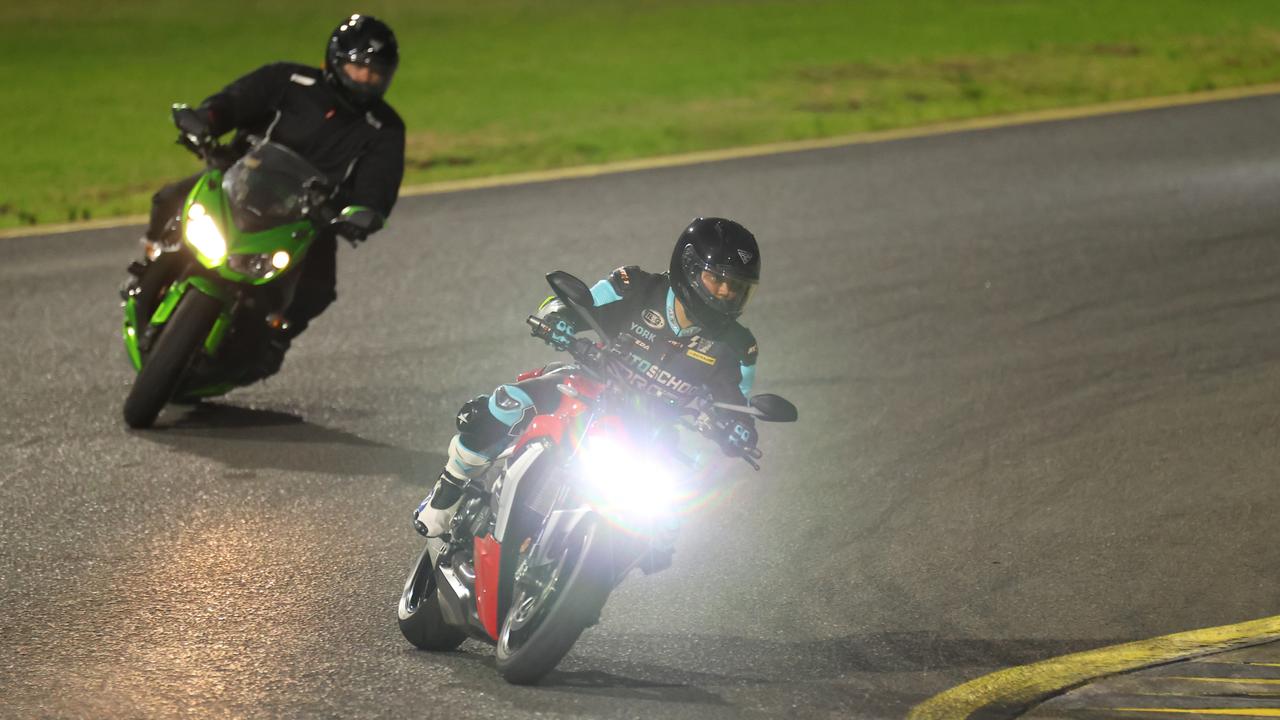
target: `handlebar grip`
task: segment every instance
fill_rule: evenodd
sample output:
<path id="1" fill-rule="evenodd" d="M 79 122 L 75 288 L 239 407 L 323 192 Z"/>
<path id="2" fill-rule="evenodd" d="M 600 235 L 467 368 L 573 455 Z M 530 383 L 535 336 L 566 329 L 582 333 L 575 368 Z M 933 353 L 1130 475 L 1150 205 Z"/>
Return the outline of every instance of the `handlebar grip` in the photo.
<path id="1" fill-rule="evenodd" d="M 313 214 L 316 222 L 322 225 L 330 225 L 338 216 L 338 212 L 322 201 L 316 204 Z"/>

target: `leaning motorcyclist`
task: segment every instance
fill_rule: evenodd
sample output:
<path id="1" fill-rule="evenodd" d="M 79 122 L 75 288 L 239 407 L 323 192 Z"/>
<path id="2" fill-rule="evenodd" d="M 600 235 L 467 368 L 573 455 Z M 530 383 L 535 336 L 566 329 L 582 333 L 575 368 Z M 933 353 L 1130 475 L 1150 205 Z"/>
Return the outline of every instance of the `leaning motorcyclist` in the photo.
<path id="1" fill-rule="evenodd" d="M 390 28 L 375 17 L 355 14 L 341 22 L 328 39 L 323 68 L 283 62 L 266 65 L 240 78 L 205 100 L 198 108 L 178 111 L 189 114 L 186 119 L 204 128 L 204 140 L 216 138 L 234 129 L 238 133 L 227 149 L 230 161 L 247 152 L 250 136 L 278 142 L 294 150 L 327 176 L 338 189 L 330 203 L 335 207 L 364 206 L 379 213 L 375 231 L 389 215 L 397 199 L 404 166 L 405 130 L 402 120 L 383 98 L 398 64 L 398 44 Z M 337 234 L 353 242 L 364 241 L 366 233 L 341 225 L 336 232 L 322 232 L 307 252 L 293 301 L 269 331 L 266 357 L 253 374 L 263 378 L 277 371 L 292 340 L 335 299 Z M 186 198 L 203 172 L 165 186 L 154 195 L 149 226 L 143 239 L 148 259 L 155 261 L 178 247 L 179 215 Z"/>
<path id="2" fill-rule="evenodd" d="M 710 391 L 714 400 L 743 406 L 754 380 L 758 348 L 753 334 L 737 321 L 760 277 L 761 258 L 755 237 L 743 226 L 728 219 L 708 217 L 694 219 L 677 239 L 667 273 L 653 274 L 633 266 L 621 267 L 591 288 L 594 311 L 603 329 L 612 336 L 622 334 L 622 349 L 627 358 L 628 381 L 675 404 L 687 404 L 702 387 Z M 507 445 L 520 435 L 534 415 L 553 410 L 559 403 L 560 374 L 571 371 L 572 366 L 553 364 L 533 378 L 498 386 L 490 396 L 478 396 L 462 406 L 456 418 L 458 431 L 448 446 L 448 461 L 431 492 L 414 513 L 414 527 L 429 538 L 447 534 L 467 482 L 480 477 Z M 581 318 L 557 299 L 548 298 L 536 315 L 554 329 L 550 343 L 563 349 L 582 325 Z M 721 445 L 732 455 L 754 448 L 757 437 L 752 419 L 744 416 L 725 425 Z"/>

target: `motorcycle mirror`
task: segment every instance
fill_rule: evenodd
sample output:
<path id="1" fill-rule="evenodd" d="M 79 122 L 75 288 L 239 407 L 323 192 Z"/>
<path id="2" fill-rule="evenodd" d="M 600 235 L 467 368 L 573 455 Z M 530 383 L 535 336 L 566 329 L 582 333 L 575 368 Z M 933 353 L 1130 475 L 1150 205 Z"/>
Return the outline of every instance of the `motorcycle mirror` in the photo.
<path id="1" fill-rule="evenodd" d="M 593 312 L 594 302 L 589 288 L 582 280 L 564 271 L 554 271 L 545 277 L 557 296 L 579 314 L 598 335 L 601 339 L 608 341 L 608 336 L 595 318 Z"/>
<path id="2" fill-rule="evenodd" d="M 209 129 L 207 125 L 194 110 L 184 104 L 173 104 L 172 109 L 172 116 L 176 127 L 185 134 L 198 137 L 207 133 Z"/>
<path id="3" fill-rule="evenodd" d="M 793 403 L 780 396 L 773 394 L 762 394 L 751 397 L 749 401 L 750 406 L 761 413 L 760 419 L 772 422 L 795 422 L 798 418 L 798 410 Z"/>
<path id="4" fill-rule="evenodd" d="M 714 407 L 751 416 L 767 422 L 795 422 L 798 418 L 798 411 L 794 405 L 780 396 L 769 394 L 762 394 L 751 397 L 746 406 L 718 402 L 712 403 Z"/>
<path id="5" fill-rule="evenodd" d="M 342 225 L 357 229 L 367 235 L 376 231 L 382 227 L 382 218 L 381 214 L 370 208 L 362 206 L 348 206 L 343 209 L 335 219 L 331 221 L 331 225 Z"/>
<path id="6" fill-rule="evenodd" d="M 568 303 L 589 307 L 594 304 L 588 287 L 582 280 L 564 271 L 554 271 L 545 277 L 557 296 Z"/>

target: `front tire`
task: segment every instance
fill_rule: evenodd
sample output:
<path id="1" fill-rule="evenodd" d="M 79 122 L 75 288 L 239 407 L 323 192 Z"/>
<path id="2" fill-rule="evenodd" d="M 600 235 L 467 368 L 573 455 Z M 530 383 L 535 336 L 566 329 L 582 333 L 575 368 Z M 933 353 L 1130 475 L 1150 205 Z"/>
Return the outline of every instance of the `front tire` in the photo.
<path id="1" fill-rule="evenodd" d="M 135 307 L 138 338 L 142 337 L 149 326 L 152 315 L 162 302 L 167 291 L 181 276 L 188 261 L 185 249 L 162 253 L 155 260 L 147 264 L 137 282 L 137 292 L 135 298 Z"/>
<path id="2" fill-rule="evenodd" d="M 137 375 L 124 405 L 124 419 L 130 427 L 137 429 L 150 427 L 178 386 L 194 355 L 200 348 L 222 310 L 220 301 L 192 288 L 185 294 L 161 331 L 160 336 Z"/>
<path id="3" fill-rule="evenodd" d="M 534 684 L 557 666 L 586 628 L 596 623 L 613 585 L 607 533 L 595 522 L 588 520 L 572 531 L 564 543 L 558 565 L 552 576 L 550 595 L 540 600 L 527 589 L 518 588 L 514 591 L 511 606 L 500 630 L 496 653 L 496 667 L 508 682 L 521 685 Z M 546 603 L 544 608 L 537 608 L 538 603 Z"/>
<path id="4" fill-rule="evenodd" d="M 441 612 L 435 578 L 435 568 L 428 548 L 424 548 L 406 582 L 398 607 L 398 625 L 403 636 L 413 645 L 423 650 L 448 651 L 457 648 L 467 637 L 464 631 L 446 623 Z"/>

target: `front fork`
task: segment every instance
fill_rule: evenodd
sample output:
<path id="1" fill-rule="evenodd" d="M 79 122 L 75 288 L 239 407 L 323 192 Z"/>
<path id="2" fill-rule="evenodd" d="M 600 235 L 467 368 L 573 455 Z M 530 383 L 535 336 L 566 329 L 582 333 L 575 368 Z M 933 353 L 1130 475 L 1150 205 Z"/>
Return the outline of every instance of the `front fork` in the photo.
<path id="1" fill-rule="evenodd" d="M 236 298 L 214 281 L 198 275 L 189 275 L 170 285 L 165 295 L 149 318 L 144 329 L 140 324 L 138 299 L 136 286 L 125 292 L 123 337 L 130 360 L 136 370 L 140 370 L 143 358 L 181 299 L 192 289 L 219 300 L 223 306 L 222 310 L 206 338 L 204 344 L 205 353 L 211 356 L 216 353 L 225 337 L 238 302 Z"/>

